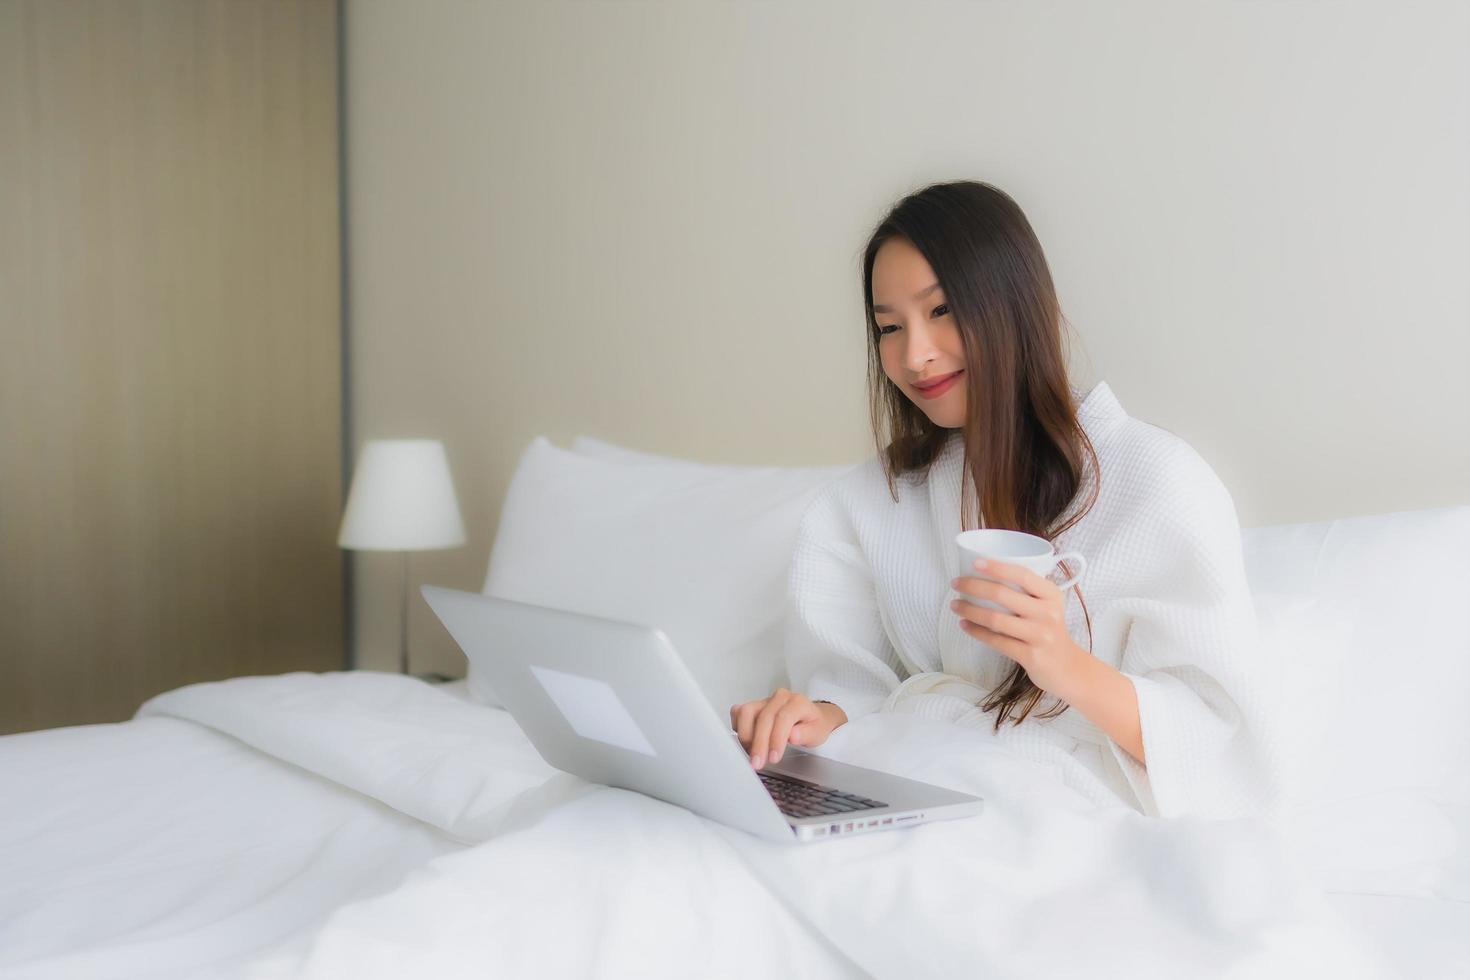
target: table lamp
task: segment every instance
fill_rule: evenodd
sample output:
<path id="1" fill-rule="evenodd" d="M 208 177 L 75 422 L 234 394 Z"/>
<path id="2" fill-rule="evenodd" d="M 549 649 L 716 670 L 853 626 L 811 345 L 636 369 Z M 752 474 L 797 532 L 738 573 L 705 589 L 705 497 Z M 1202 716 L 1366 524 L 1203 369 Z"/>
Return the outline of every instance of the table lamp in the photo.
<path id="1" fill-rule="evenodd" d="M 448 549 L 466 544 L 466 536 L 443 444 L 440 440 L 405 439 L 397 440 L 371 440 L 365 443 L 355 469 L 337 543 L 344 549 L 401 552 L 400 641 L 400 673 L 408 674 L 408 564 L 411 551 Z"/>

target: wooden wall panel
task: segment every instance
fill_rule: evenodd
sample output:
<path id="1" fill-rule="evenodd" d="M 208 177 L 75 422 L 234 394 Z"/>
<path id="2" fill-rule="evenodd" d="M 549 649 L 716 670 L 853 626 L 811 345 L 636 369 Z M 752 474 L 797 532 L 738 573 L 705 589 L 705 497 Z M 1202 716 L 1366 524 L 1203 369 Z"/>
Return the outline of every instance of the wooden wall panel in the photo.
<path id="1" fill-rule="evenodd" d="M 333 0 L 110 0 L 96 3 L 0 0 L 0 503 L 0 732 L 127 719 L 148 696 L 188 683 L 230 676 L 344 668 L 343 555 L 334 544 L 342 497 L 338 172 L 337 9 Z"/>

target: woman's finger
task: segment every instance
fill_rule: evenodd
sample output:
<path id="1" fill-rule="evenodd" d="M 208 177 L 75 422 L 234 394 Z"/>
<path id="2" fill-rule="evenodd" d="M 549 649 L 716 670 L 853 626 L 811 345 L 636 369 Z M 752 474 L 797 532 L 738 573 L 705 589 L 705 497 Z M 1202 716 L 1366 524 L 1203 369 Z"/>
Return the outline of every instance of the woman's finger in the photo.
<path id="1" fill-rule="evenodd" d="M 1023 640 L 1028 640 L 1036 634 L 1037 624 L 1021 616 L 1011 613 L 989 609 L 955 599 L 951 606 L 964 622 L 982 627 L 991 632 Z"/>
<path id="2" fill-rule="evenodd" d="M 768 759 L 772 762 L 779 761 L 784 753 L 784 749 L 789 740 L 794 726 L 808 714 L 808 707 L 799 699 L 793 697 L 778 711 L 773 725 Z"/>
<path id="3" fill-rule="evenodd" d="M 1042 599 L 1057 591 L 1055 583 L 1023 566 L 987 559 L 983 571 L 984 576 L 1006 582 L 1010 582 L 1020 587 L 1025 594 Z"/>
<path id="4" fill-rule="evenodd" d="M 767 701 L 763 699 L 736 706 L 737 716 L 736 730 L 738 737 L 742 744 L 747 750 L 751 749 L 755 720 L 760 709 Z"/>
<path id="5" fill-rule="evenodd" d="M 1046 607 L 1045 601 L 1029 594 L 1018 592 L 1006 585 L 971 576 L 967 576 L 951 581 L 951 586 L 958 591 L 974 597 L 994 602 L 1019 615 L 1033 616 L 1042 615 Z"/>
<path id="6" fill-rule="evenodd" d="M 997 632 L 968 621 L 962 621 L 960 625 L 962 630 L 987 646 L 1018 663 L 1024 668 L 1029 666 L 1030 647 L 1024 642 L 1011 636 Z"/>
<path id="7" fill-rule="evenodd" d="M 811 722 L 803 720 L 794 724 L 788 734 L 787 740 L 789 744 L 804 746 L 809 735 Z"/>
<path id="8" fill-rule="evenodd" d="M 759 770 L 769 756 L 769 747 L 771 731 L 777 712 L 784 704 L 789 693 L 779 688 L 765 703 L 755 720 L 755 724 L 751 750 L 754 766 Z"/>

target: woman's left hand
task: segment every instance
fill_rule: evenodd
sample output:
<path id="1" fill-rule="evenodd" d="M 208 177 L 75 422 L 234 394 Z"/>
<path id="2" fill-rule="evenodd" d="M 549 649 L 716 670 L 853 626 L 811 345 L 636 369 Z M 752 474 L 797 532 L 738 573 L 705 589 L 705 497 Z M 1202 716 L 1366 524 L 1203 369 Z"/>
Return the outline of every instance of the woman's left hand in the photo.
<path id="1" fill-rule="evenodd" d="M 1021 566 L 986 559 L 982 574 L 1021 586 L 1020 593 L 1005 584 L 971 576 L 951 580 L 952 589 L 1003 606 L 1008 612 L 994 610 L 955 598 L 950 607 L 960 618 L 960 629 L 1021 665 L 1038 688 L 1067 701 L 1090 655 L 1075 644 L 1065 626 L 1065 598 L 1055 583 Z"/>

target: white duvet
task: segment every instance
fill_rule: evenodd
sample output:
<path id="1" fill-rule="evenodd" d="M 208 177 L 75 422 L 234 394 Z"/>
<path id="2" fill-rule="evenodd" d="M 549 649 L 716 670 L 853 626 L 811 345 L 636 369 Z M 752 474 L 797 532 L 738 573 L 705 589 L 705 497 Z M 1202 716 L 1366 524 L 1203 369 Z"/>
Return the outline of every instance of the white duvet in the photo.
<path id="1" fill-rule="evenodd" d="M 460 700 L 407 677 L 359 672 L 245 678 L 172 690 L 146 703 L 139 715 L 169 715 L 204 725 L 380 801 L 472 846 L 425 862 L 390 893 L 340 907 L 312 934 L 255 961 L 248 975 L 325 977 L 856 976 L 1134 977 L 1379 976 L 1385 972 L 1336 917 L 1270 825 L 1254 820 L 1150 819 L 1122 806 L 1104 809 L 1064 786 L 1051 771 L 1009 754 L 979 732 L 912 715 L 876 713 L 841 727 L 817 753 L 978 794 L 988 801 L 981 816 L 803 845 L 772 844 L 637 792 L 590 783 L 547 766 L 507 712 Z"/>

